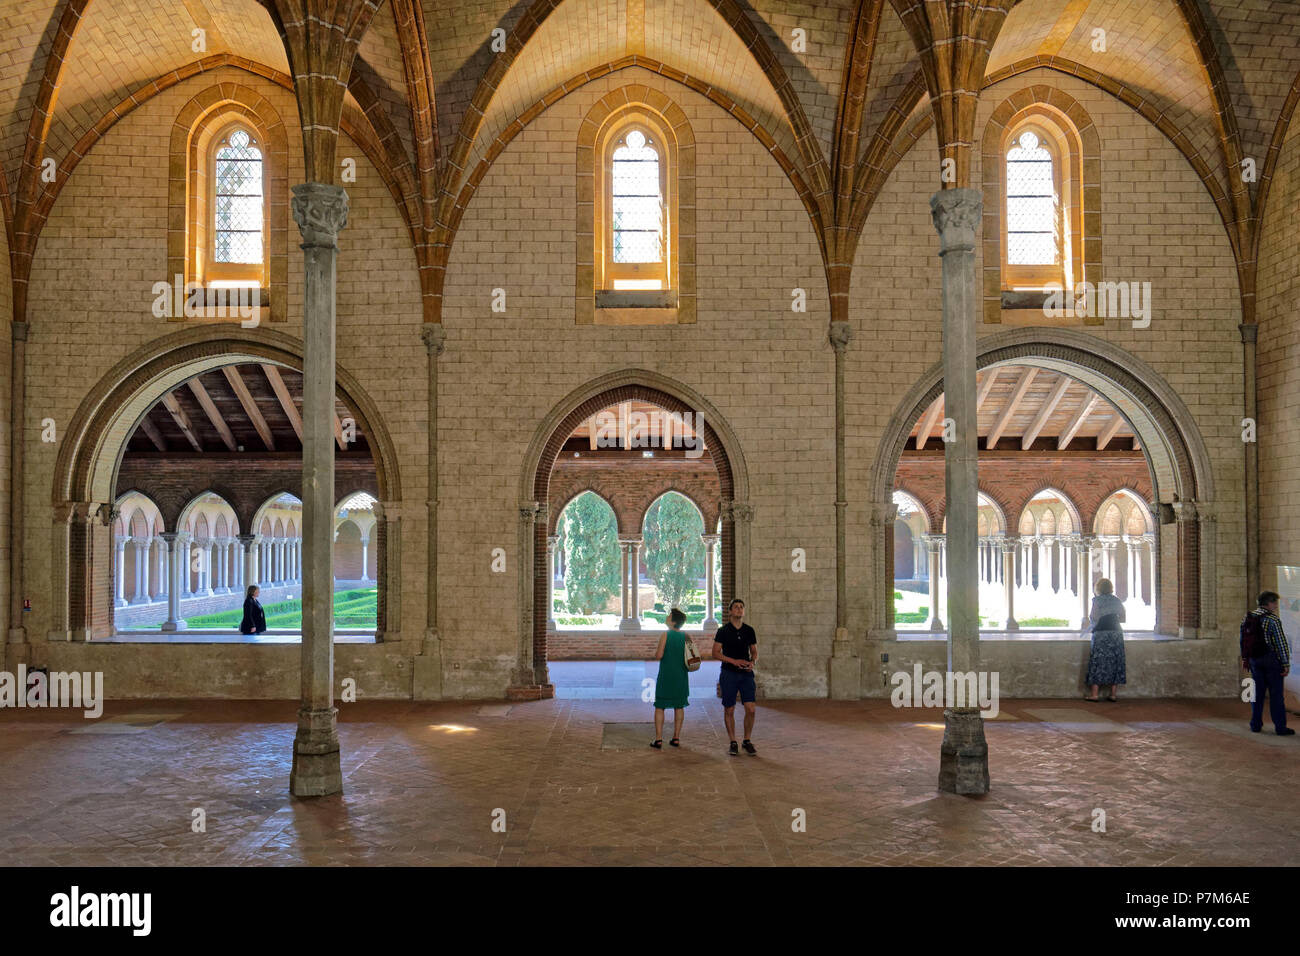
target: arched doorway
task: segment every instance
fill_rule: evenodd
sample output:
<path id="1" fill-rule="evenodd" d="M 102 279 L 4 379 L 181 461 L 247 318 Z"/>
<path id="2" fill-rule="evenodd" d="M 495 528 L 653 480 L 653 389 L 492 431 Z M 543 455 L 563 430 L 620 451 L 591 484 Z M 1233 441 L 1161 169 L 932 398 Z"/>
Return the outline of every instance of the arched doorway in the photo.
<path id="1" fill-rule="evenodd" d="M 552 515 L 552 482 L 562 452 L 580 427 L 587 423 L 585 436 L 594 450 L 602 444 L 598 430 L 605 429 L 607 443 L 612 427 L 614 439 L 608 446 L 631 459 L 665 447 L 662 439 L 696 435 L 702 442 L 691 447 L 692 456 L 711 460 L 716 477 L 717 508 L 702 507 L 705 529 L 720 525 L 718 548 L 723 601 L 742 593 L 748 582 L 750 505 L 747 469 L 735 434 L 714 406 L 690 387 L 650 370 L 627 370 L 608 374 L 573 391 L 552 410 L 539 425 L 525 455 L 520 484 L 519 525 L 519 596 L 520 616 L 517 667 L 508 693 L 517 700 L 553 696 L 548 667 L 548 623 L 554 556 L 548 545 L 559 509 Z M 656 426 L 647 421 L 642 442 L 631 441 L 637 433 L 616 417 L 612 424 L 597 418 L 600 413 L 639 402 L 666 413 Z M 620 518 L 620 526 L 638 530 L 646 508 L 666 490 L 672 490 L 671 483 L 648 494 L 643 502 L 634 494 L 627 498 L 628 518 Z M 625 567 L 635 560 L 636 541 L 627 538 Z M 556 506 L 565 504 L 571 495 L 557 494 Z M 612 495 L 605 495 L 618 514 L 619 504 Z M 660 444 L 652 448 L 657 426 Z"/>
<path id="2" fill-rule="evenodd" d="M 1217 616 L 1215 589 L 1215 541 L 1201 531 L 1214 506 L 1214 483 L 1205 446 L 1190 411 L 1158 373 L 1119 347 L 1085 333 L 1070 330 L 1015 329 L 985 337 L 978 344 L 977 367 L 983 372 L 1006 366 L 1045 371 L 1081 384 L 1112 407 L 1146 463 L 1156 521 L 1154 535 L 1156 552 L 1154 592 L 1157 596 L 1154 630 L 1194 638 L 1205 621 L 1211 627 Z M 879 525 L 889 531 L 872 542 L 874 579 L 870 630 L 886 638 L 891 631 L 892 562 L 893 496 L 902 454 L 918 424 L 942 395 L 942 369 L 937 363 L 908 391 L 885 430 L 870 477 L 870 492 Z M 1071 515 L 1072 530 L 1087 532 L 1089 516 Z M 1018 515 L 1022 509 L 1019 502 L 1003 510 Z M 985 484 L 982 471 L 981 489 L 996 497 Z"/>
<path id="3" fill-rule="evenodd" d="M 104 586 L 112 573 L 110 528 L 129 443 L 164 396 L 206 374 L 245 365 L 301 375 L 301 342 L 278 331 L 218 325 L 184 330 L 149 343 L 119 363 L 93 387 L 68 426 L 58 454 L 52 498 L 57 527 L 54 536 L 52 630 L 70 640 L 87 640 L 113 633 L 112 589 Z M 366 437 L 371 465 L 366 475 L 336 471 L 336 494 L 343 495 L 377 486 L 384 502 L 401 498 L 395 451 L 374 404 L 351 374 L 341 367 L 337 371 L 338 399 L 355 420 L 355 429 Z M 214 492 L 233 505 L 236 519 L 226 525 L 254 532 L 254 513 L 263 501 L 243 494 L 219 477 L 206 476 L 152 493 L 162 511 L 165 535 L 175 535 L 181 510 L 200 492 Z M 388 567 L 398 567 L 396 522 L 380 521 L 376 530 L 379 586 L 378 638 L 398 628 L 400 575 L 388 575 Z M 300 493 L 301 475 L 286 480 L 284 491 Z M 130 487 L 142 487 L 142 475 L 132 473 Z"/>

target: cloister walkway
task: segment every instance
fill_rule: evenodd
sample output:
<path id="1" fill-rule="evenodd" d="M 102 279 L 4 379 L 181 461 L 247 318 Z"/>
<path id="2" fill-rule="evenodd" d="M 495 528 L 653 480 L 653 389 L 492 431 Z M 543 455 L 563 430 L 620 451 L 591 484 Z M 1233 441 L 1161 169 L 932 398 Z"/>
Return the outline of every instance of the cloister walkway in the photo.
<path id="1" fill-rule="evenodd" d="M 993 790 L 981 799 L 942 794 L 935 789 L 942 718 L 937 711 L 893 709 L 887 701 L 786 701 L 761 703 L 755 737 L 759 756 L 726 757 L 720 707 L 710 693 L 691 704 L 682 750 L 646 748 L 647 726 L 652 712 L 640 699 L 560 699 L 512 705 L 501 702 L 363 702 L 339 707 L 345 793 L 340 796 L 295 801 L 287 792 L 297 701 L 110 701 L 99 722 L 65 711 L 0 710 L 0 865 L 468 864 L 787 865 L 845 864 L 1276 865 L 1300 861 L 1300 820 L 1291 809 L 1300 778 L 1300 739 L 1248 734 L 1244 705 L 1222 700 L 1146 700 L 1094 705 L 1068 700 L 1003 700 L 1002 715 L 987 727 Z M 195 808 L 206 813 L 206 833 L 190 830 Z M 1106 833 L 1092 831 L 1095 808 L 1106 811 Z M 793 812 L 806 811 L 807 832 L 793 832 Z M 505 813 L 505 833 L 491 829 L 496 810 Z"/>

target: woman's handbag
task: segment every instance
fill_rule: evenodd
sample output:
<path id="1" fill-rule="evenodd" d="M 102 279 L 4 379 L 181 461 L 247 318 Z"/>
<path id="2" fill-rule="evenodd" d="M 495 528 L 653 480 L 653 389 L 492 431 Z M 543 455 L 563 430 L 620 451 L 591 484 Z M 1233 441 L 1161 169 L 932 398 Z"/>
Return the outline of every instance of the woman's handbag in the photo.
<path id="1" fill-rule="evenodd" d="M 699 671 L 702 661 L 698 655 L 691 639 L 684 635 L 684 660 L 686 668 L 689 672 Z"/>

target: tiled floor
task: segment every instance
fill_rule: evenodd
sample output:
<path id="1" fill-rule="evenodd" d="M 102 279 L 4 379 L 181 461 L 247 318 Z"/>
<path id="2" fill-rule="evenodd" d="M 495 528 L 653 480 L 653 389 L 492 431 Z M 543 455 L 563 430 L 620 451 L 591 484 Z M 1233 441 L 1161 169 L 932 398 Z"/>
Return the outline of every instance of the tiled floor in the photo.
<path id="1" fill-rule="evenodd" d="M 60 711 L 0 710 L 0 865 L 49 864 L 738 864 L 1086 864 L 1091 865 L 1290 864 L 1300 860 L 1300 820 L 1293 798 L 1300 783 L 1300 739 L 1246 733 L 1244 706 L 1230 701 L 1143 701 L 1097 704 L 1060 700 L 1002 701 L 1003 715 L 987 724 L 993 790 L 983 798 L 957 797 L 935 791 L 943 717 L 937 711 L 897 711 L 886 702 L 761 702 L 755 734 L 759 756 L 730 758 L 709 670 L 695 675 L 701 692 L 689 708 L 682 750 L 628 747 L 627 727 L 606 733 L 605 724 L 645 723 L 648 744 L 652 711 L 640 699 L 641 681 L 654 665 L 608 664 L 553 667 L 561 698 L 528 704 L 368 702 L 341 706 L 340 725 L 346 793 L 303 802 L 286 794 L 296 707 L 293 702 L 111 701 L 99 723 Z M 1095 807 L 1106 813 L 1106 833 L 1092 831 Z M 206 814 L 206 833 L 192 832 L 193 810 Z M 807 832 L 791 827 L 802 809 Z M 503 810 L 506 832 L 493 832 Z"/>

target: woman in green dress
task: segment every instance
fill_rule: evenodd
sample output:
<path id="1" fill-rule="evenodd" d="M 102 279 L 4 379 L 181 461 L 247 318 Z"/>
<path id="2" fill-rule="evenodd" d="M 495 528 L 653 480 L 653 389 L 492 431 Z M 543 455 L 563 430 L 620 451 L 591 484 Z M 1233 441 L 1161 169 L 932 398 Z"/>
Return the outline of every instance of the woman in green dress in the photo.
<path id="1" fill-rule="evenodd" d="M 660 663 L 657 680 L 655 685 L 654 718 L 656 738 L 651 746 L 656 749 L 661 749 L 665 709 L 674 709 L 674 736 L 670 741 L 670 746 L 680 746 L 680 738 L 684 720 L 684 709 L 688 704 L 688 674 L 684 657 L 686 637 L 681 629 L 687 618 L 679 608 L 673 608 L 668 615 L 669 630 L 661 637 L 654 656 Z"/>

